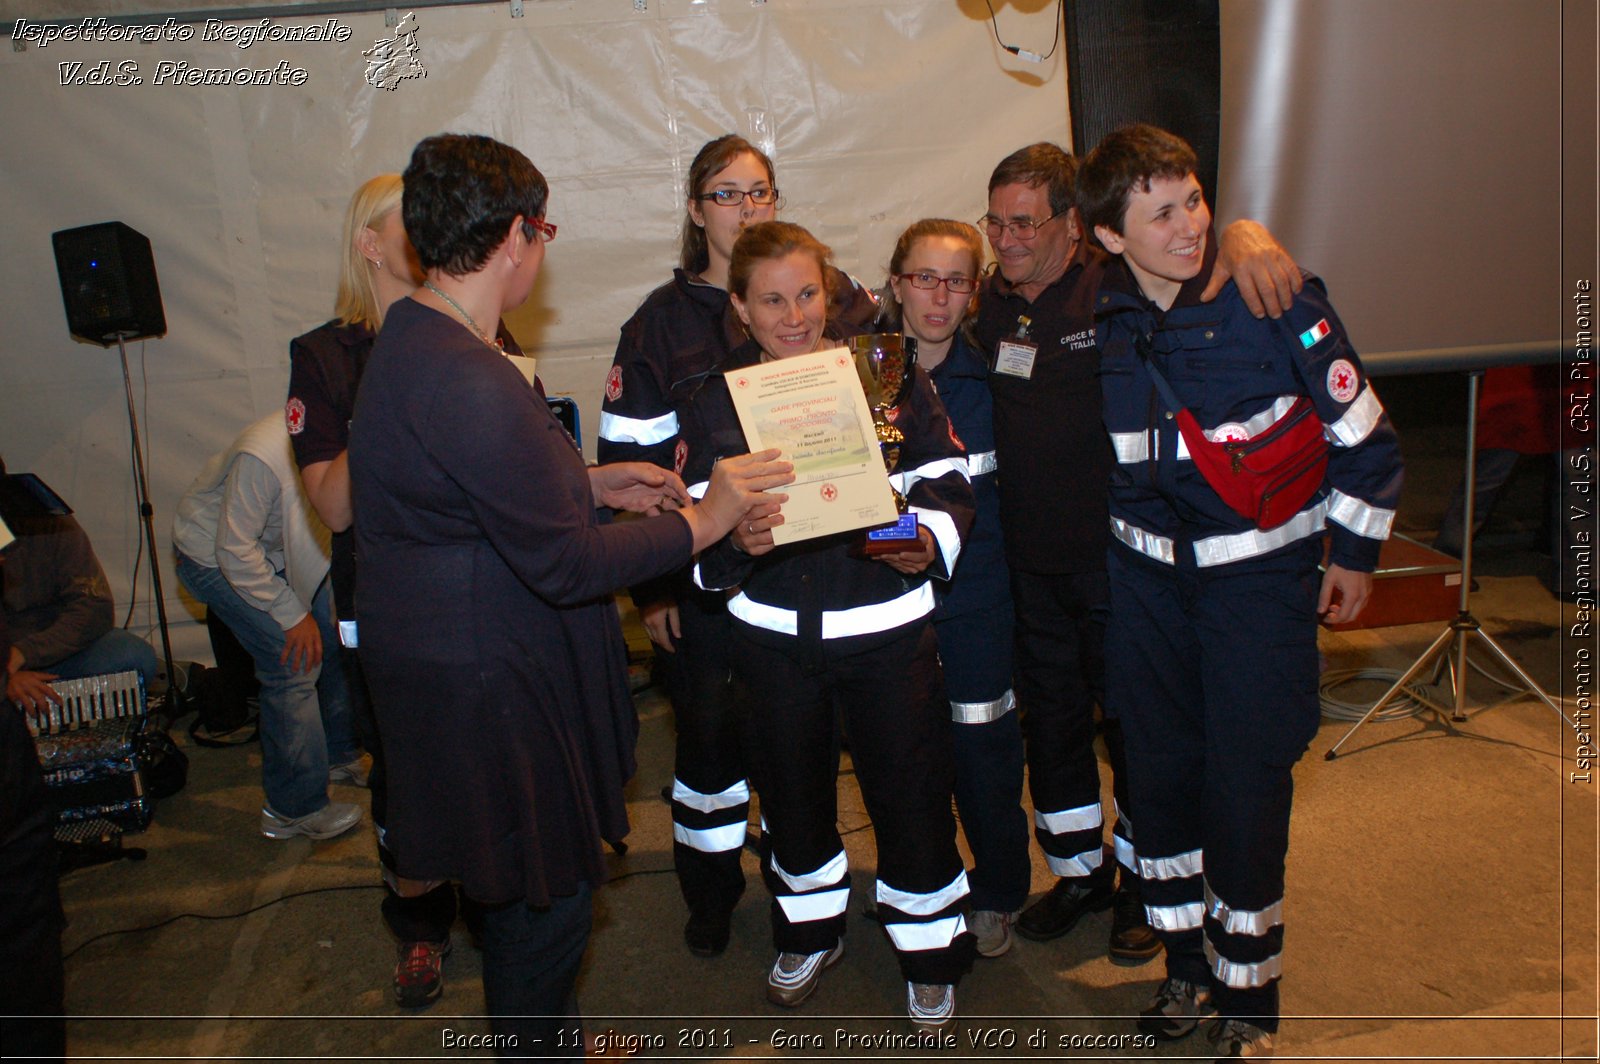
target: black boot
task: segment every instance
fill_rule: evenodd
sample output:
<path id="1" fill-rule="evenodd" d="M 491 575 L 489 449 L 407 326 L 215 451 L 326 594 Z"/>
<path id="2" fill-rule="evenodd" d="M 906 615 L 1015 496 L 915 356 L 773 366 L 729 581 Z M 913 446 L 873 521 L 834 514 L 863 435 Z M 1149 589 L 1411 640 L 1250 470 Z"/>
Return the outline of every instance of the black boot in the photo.
<path id="1" fill-rule="evenodd" d="M 1023 912 L 1014 926 L 1017 933 L 1033 941 L 1050 941 L 1069 932 L 1086 913 L 1101 912 L 1112 905 L 1114 872 L 1107 862 L 1088 877 L 1062 878 L 1037 902 Z"/>
<path id="2" fill-rule="evenodd" d="M 731 926 L 731 913 L 722 912 L 708 913 L 692 913 L 684 929 L 685 941 L 691 953 L 697 956 L 710 958 L 718 956 L 724 952 L 730 940 Z"/>
<path id="3" fill-rule="evenodd" d="M 1142 901 L 1139 878 L 1124 868 L 1120 870 L 1120 882 L 1112 902 L 1113 917 L 1109 945 L 1109 954 L 1114 963 L 1126 966 L 1134 966 L 1146 963 L 1161 953 L 1162 943 L 1150 925 Z"/>

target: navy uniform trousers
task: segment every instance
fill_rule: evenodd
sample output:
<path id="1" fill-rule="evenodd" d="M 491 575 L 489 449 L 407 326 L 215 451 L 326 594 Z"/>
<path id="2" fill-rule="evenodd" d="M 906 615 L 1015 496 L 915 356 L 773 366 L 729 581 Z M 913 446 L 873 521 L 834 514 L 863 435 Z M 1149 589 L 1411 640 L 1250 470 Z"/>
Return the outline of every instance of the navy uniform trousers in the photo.
<path id="1" fill-rule="evenodd" d="M 1028 819 L 1020 801 L 1024 772 L 1024 743 L 1013 691 L 1013 608 L 1010 601 L 945 617 L 936 612 L 934 621 L 944 682 L 951 710 L 951 739 L 956 770 L 954 794 L 964 833 L 973 856 L 973 867 L 969 875 L 971 910 L 1020 911 L 1029 894 L 1032 868 L 1028 853 Z"/>
<path id="2" fill-rule="evenodd" d="M 671 653 L 657 649 L 672 702 L 677 729 L 672 804 L 674 860 L 681 891 L 692 915 L 717 918 L 731 913 L 746 887 L 740 856 L 746 840 L 751 787 L 746 777 L 747 718 L 733 694 L 731 675 L 730 619 L 722 596 L 685 588 L 678 598 L 681 635 Z"/>
<path id="3" fill-rule="evenodd" d="M 1035 834 L 1052 873 L 1067 880 L 1100 874 L 1103 861 L 1103 828 L 1099 768 L 1094 747 L 1096 703 L 1107 708 L 1104 733 L 1112 775 L 1116 817 L 1113 826 L 1113 842 L 1118 863 L 1135 872 L 1122 732 L 1105 696 L 1106 666 L 1104 639 L 1109 610 L 1106 573 L 1099 571 L 1065 574 L 1031 573 L 1012 568 L 1011 581 L 1017 626 L 1015 685 L 1026 743 L 1030 791 L 1035 811 Z"/>
<path id="4" fill-rule="evenodd" d="M 972 940 L 961 915 L 969 889 L 956 841 L 951 799 L 953 776 L 948 722 L 938 674 L 934 631 L 925 619 L 873 636 L 807 641 L 780 636 L 734 621 L 735 671 L 758 723 L 758 766 L 768 853 L 763 873 L 774 898 L 772 913 L 774 944 L 779 951 L 808 954 L 831 949 L 844 933 L 849 890 L 848 868 L 837 819 L 838 748 L 835 741 L 836 709 L 842 713 L 858 782 L 878 847 L 876 898 L 878 914 L 894 946 L 904 980 L 918 983 L 955 984 L 972 965 Z"/>
<path id="5" fill-rule="evenodd" d="M 1319 725 L 1316 607 L 1319 584 L 1320 536 L 1264 557 L 1200 570 L 1192 566 L 1193 550 L 1176 552 L 1192 560 L 1174 568 L 1114 543 L 1109 558 L 1112 619 L 1107 635 L 1108 698 L 1123 722 L 1146 911 L 1166 947 L 1169 976 L 1212 988 L 1212 1002 L 1222 1016 L 1246 1018 L 1268 1031 L 1277 1029 L 1278 987 L 1282 969 L 1284 869 L 1293 785 L 1291 772 Z"/>

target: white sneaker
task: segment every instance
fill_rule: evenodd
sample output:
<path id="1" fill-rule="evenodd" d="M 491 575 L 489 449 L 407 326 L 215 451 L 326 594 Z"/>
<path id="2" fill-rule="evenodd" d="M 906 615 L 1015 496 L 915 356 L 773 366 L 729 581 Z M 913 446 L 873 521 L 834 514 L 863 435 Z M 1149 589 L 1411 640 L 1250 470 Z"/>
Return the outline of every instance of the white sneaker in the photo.
<path id="1" fill-rule="evenodd" d="M 975 936 L 976 951 L 981 957 L 992 958 L 1001 956 L 1008 952 L 1013 943 L 1012 925 L 1018 913 L 989 910 L 975 910 L 966 917 L 967 927 Z"/>
<path id="2" fill-rule="evenodd" d="M 947 984 L 924 984 L 907 982 L 908 1014 L 914 1026 L 921 1032 L 937 1032 L 950 1025 L 955 1017 L 955 1001 L 954 986 Z"/>
<path id="3" fill-rule="evenodd" d="M 768 975 L 768 1000 L 774 1004 L 786 1007 L 795 1007 L 804 1002 L 816 989 L 823 971 L 837 963 L 845 950 L 842 937 L 833 949 L 810 954 L 781 952 Z"/>
<path id="4" fill-rule="evenodd" d="M 263 806 L 260 821 L 260 831 L 265 837 L 273 839 L 287 839 L 297 836 L 320 840 L 341 835 L 361 822 L 363 814 L 359 806 L 351 803 L 331 802 L 322 808 L 310 814 L 294 818 L 286 817 L 276 812 L 268 805 Z"/>
<path id="5" fill-rule="evenodd" d="M 1274 1039 L 1271 1033 L 1241 1020 L 1229 1018 L 1219 1018 L 1206 1033 L 1220 1060 L 1255 1057 L 1268 1059 L 1274 1055 Z"/>
<path id="6" fill-rule="evenodd" d="M 329 770 L 329 784 L 347 784 L 358 787 L 367 787 L 371 763 L 370 755 L 363 754 L 351 761 L 343 764 L 331 766 Z"/>
<path id="7" fill-rule="evenodd" d="M 1216 1011 L 1210 1002 L 1210 987 L 1169 977 L 1159 987 L 1150 1005 L 1141 1012 L 1136 1026 L 1142 1033 L 1166 1040 L 1175 1040 L 1188 1036 L 1205 1020 L 1213 1016 Z"/>

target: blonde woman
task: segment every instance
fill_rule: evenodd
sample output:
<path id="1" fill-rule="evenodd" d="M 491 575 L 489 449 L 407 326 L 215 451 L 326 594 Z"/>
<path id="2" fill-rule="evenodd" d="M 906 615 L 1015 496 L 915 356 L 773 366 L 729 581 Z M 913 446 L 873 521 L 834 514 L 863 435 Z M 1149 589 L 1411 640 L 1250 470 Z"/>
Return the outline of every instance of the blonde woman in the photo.
<path id="1" fill-rule="evenodd" d="M 291 372 L 286 421 L 306 492 L 318 514 L 333 532 L 331 577 L 352 706 L 362 742 L 373 758 L 369 777 L 373 819 L 379 827 L 379 852 L 386 888 L 382 909 L 386 924 L 400 941 L 392 988 L 398 1005 L 425 1007 L 443 992 L 442 966 L 458 906 L 454 885 L 410 883 L 395 876 L 393 855 L 383 843 L 387 809 L 387 778 L 374 715 L 355 648 L 355 554 L 346 448 L 357 391 L 366 362 L 390 306 L 414 290 L 423 280 L 401 218 L 402 179 L 392 172 L 369 179 L 353 195 L 345 214 L 335 319 L 291 341 Z M 335 766 L 329 774 L 335 782 L 361 783 L 360 765 Z"/>

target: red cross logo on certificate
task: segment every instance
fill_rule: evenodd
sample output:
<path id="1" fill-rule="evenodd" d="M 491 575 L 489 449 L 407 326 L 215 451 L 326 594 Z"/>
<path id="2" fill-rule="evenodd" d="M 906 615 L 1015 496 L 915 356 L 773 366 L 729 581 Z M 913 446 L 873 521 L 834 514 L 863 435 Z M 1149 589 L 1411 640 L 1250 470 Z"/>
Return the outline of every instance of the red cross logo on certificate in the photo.
<path id="1" fill-rule="evenodd" d="M 820 492 L 821 498 L 826 502 L 832 502 L 836 500 L 838 496 L 838 490 L 832 483 L 824 483 L 821 487 Z"/>

